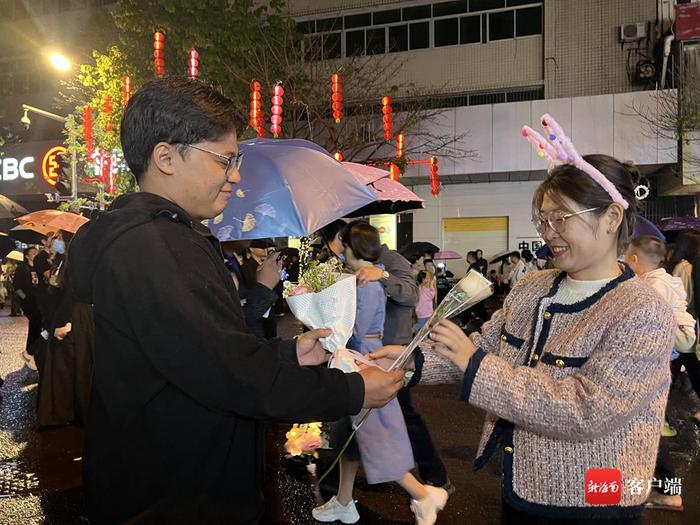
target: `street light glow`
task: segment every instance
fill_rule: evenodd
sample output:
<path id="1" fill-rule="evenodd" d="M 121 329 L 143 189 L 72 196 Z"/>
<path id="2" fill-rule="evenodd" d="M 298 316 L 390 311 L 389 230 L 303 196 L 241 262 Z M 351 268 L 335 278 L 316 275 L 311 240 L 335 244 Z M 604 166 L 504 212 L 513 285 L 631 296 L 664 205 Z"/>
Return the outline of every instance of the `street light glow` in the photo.
<path id="1" fill-rule="evenodd" d="M 69 71 L 71 67 L 71 63 L 69 59 L 63 55 L 59 53 L 53 53 L 50 57 L 50 61 L 53 67 L 58 70 L 64 72 Z"/>

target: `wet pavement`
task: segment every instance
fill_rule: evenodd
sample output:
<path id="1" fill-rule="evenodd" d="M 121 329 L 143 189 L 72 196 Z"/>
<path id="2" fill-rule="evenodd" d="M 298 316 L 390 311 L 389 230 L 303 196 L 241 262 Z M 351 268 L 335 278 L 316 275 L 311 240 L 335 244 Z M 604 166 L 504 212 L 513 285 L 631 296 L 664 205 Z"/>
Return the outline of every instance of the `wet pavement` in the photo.
<path id="1" fill-rule="evenodd" d="M 25 318 L 5 317 L 7 311 L 0 314 L 0 375 L 6 380 L 0 394 L 3 398 L 0 405 L 0 525 L 64 525 L 81 523 L 82 495 L 80 466 L 82 431 L 72 426 L 36 431 L 35 416 L 37 373 L 28 368 L 21 356 L 26 330 Z M 456 489 L 437 523 L 448 524 L 500 524 L 500 481 L 498 464 L 493 462 L 479 472 L 473 472 L 471 466 L 481 431 L 484 413 L 457 400 L 458 386 L 417 387 L 414 397 L 415 404 L 426 420 L 447 467 L 450 478 Z M 681 478 L 685 512 L 645 511 L 644 524 L 700 524 L 700 430 L 688 420 L 689 413 L 700 405 L 695 395 L 674 387 L 671 394 L 669 418 L 679 431 L 678 438 L 662 438 L 662 459 Z M 283 460 L 282 447 L 287 426 L 272 425 L 268 430 L 266 462 L 267 482 L 265 491 L 268 503 L 265 524 L 313 524 L 310 512 L 314 502 L 305 465 Z M 362 524 L 412 524 L 413 520 L 405 493 L 395 484 L 368 486 L 361 477 L 357 480 L 355 493 Z M 280 326 L 281 335 L 292 335 L 300 328 L 286 320 Z M 328 498 L 335 486 L 335 480 L 330 476 L 322 487 L 323 497 Z M 318 470 L 323 471 L 333 457 L 324 455 Z"/>

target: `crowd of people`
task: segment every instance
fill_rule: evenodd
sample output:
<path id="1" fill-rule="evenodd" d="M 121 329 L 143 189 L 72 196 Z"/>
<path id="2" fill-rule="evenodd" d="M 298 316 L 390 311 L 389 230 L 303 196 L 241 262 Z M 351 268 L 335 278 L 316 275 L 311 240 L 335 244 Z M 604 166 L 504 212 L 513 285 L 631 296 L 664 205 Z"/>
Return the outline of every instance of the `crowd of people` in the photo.
<path id="1" fill-rule="evenodd" d="M 41 249 L 29 248 L 13 276 L 13 291 L 29 324 L 26 352 L 34 356 L 40 374 L 39 425 L 86 424 L 83 476 L 87 515 L 92 523 L 258 523 L 263 513 L 263 422 L 332 422 L 331 443 L 343 443 L 360 409 L 374 408 L 341 460 L 337 493 L 311 511 L 316 521 L 354 523 L 361 520 L 352 494 L 360 463 L 369 484 L 395 481 L 407 492 L 417 525 L 433 525 L 455 489 L 426 424 L 412 403 L 415 384 L 458 383 L 460 399 L 487 412 L 474 468 L 481 469 L 501 449 L 503 520 L 514 523 L 545 523 L 549 519 L 590 520 L 611 519 L 636 524 L 649 494 L 624 490 L 618 505 L 594 506 L 585 502 L 585 473 L 590 467 L 619 468 L 624 479 L 650 479 L 663 466 L 656 458 L 671 380 L 684 366 L 696 392 L 700 392 L 695 326 L 698 273 L 698 233 L 682 234 L 669 250 L 661 239 L 631 236 L 638 213 L 635 191 L 638 177 L 635 168 L 606 155 L 570 156 L 573 161 L 553 167 L 531 201 L 535 227 L 549 247 L 549 256 L 539 262 L 530 251 L 512 252 L 494 269 L 477 249 L 466 254 L 466 270 L 476 270 L 491 279 L 501 300 L 488 309 L 478 304 L 460 324 L 444 319 L 431 328 L 430 342 L 415 351 L 408 370 L 385 371 L 387 366 L 363 366 L 351 374 L 325 366 L 328 356 L 319 341 L 332 333 L 328 328 L 310 329 L 289 342 L 275 336 L 282 275 L 298 279 L 300 258 L 275 251 L 270 240 L 219 242 L 201 222 L 221 214 L 240 179 L 234 103 L 202 82 L 170 76 L 148 82 L 135 93 L 126 108 L 120 128 L 123 153 L 141 191 L 118 197 L 111 207 L 76 232 L 56 231 Z M 357 279 L 355 323 L 348 347 L 380 365 L 391 363 L 432 314 L 451 275 L 426 252 L 410 260 L 380 243 L 378 230 L 366 222 L 336 220 L 322 229 L 316 259 L 336 258 Z M 464 328 L 472 318 L 479 318 L 479 330 Z"/>

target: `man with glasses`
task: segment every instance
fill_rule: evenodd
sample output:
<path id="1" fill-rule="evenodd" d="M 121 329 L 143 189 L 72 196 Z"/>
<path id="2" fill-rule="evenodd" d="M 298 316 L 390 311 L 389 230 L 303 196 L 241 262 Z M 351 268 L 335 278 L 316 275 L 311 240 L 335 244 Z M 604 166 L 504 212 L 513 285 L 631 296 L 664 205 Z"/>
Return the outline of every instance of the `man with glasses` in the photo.
<path id="1" fill-rule="evenodd" d="M 383 406 L 401 387 L 404 375 L 371 368 L 352 375 L 320 366 L 326 356 L 317 339 L 330 335 L 329 330 L 314 330 L 291 341 L 259 339 L 248 330 L 234 284 L 225 266 L 219 244 L 201 221 L 222 214 L 240 177 L 241 156 L 238 149 L 234 103 L 199 81 L 170 77 L 148 82 L 131 97 L 121 124 L 121 140 L 126 161 L 139 182 L 140 192 L 118 197 L 109 210 L 78 231 L 69 250 L 69 282 L 78 299 L 93 305 L 96 329 L 92 397 L 87 421 L 84 457 L 84 477 L 87 513 L 91 523 L 258 523 L 262 512 L 262 420 L 305 421 L 332 420 L 358 413 L 361 408 Z"/>

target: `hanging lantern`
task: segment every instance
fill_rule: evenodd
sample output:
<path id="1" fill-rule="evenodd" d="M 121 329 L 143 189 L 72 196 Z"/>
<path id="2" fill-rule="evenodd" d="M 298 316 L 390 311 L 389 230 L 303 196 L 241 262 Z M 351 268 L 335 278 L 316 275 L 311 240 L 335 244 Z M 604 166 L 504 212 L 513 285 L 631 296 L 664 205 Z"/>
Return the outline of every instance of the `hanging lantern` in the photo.
<path id="1" fill-rule="evenodd" d="M 397 138 L 396 149 L 396 158 L 398 159 L 403 157 L 404 153 L 404 135 L 403 133 L 399 133 L 396 137 Z"/>
<path id="2" fill-rule="evenodd" d="M 256 130 L 258 138 L 261 138 L 265 136 L 264 125 L 264 116 L 262 109 L 261 84 L 258 81 L 254 80 L 250 83 L 250 113 L 249 126 Z"/>
<path id="3" fill-rule="evenodd" d="M 104 99 L 103 104 L 102 112 L 104 113 L 106 123 L 104 128 L 108 131 L 113 131 L 113 125 L 111 121 L 113 108 L 111 95 L 106 95 Z"/>
<path id="4" fill-rule="evenodd" d="M 130 76 L 126 76 L 122 77 L 121 83 L 122 87 L 122 107 L 125 108 L 132 94 L 132 85 Z"/>
<path id="5" fill-rule="evenodd" d="M 384 141 L 390 141 L 393 137 L 393 119 L 392 100 L 390 96 L 386 96 L 381 99 L 382 105 L 384 137 Z"/>
<path id="6" fill-rule="evenodd" d="M 156 75 L 160 77 L 165 75 L 165 56 L 164 45 L 165 37 L 164 33 L 160 31 L 156 31 L 154 34 L 154 38 L 153 45 L 154 50 L 153 54 L 154 58 L 154 71 Z"/>
<path id="7" fill-rule="evenodd" d="M 338 151 L 336 151 L 333 155 L 333 156 L 338 162 L 342 162 L 344 159 L 342 152 Z"/>
<path id="8" fill-rule="evenodd" d="M 399 166 L 394 163 L 389 163 L 390 179 L 394 181 L 398 181 L 400 176 L 400 170 Z"/>
<path id="9" fill-rule="evenodd" d="M 438 158 L 435 156 L 431 156 L 429 160 L 429 177 L 431 189 L 431 195 L 435 196 L 439 195 L 440 191 L 440 185 L 438 175 Z"/>
<path id="10" fill-rule="evenodd" d="M 83 110 L 83 138 L 86 145 L 86 150 L 87 158 L 90 159 L 94 152 L 93 124 L 93 120 L 92 107 L 86 106 Z"/>
<path id="11" fill-rule="evenodd" d="M 271 123 L 270 130 L 274 137 L 278 138 L 282 131 L 281 125 L 283 120 L 282 116 L 283 112 L 283 100 L 284 90 L 280 82 L 272 88 L 272 100 L 271 115 L 270 119 Z"/>
<path id="12" fill-rule="evenodd" d="M 199 62 L 199 56 L 198 52 L 194 49 L 192 49 L 189 54 L 189 57 L 187 63 L 187 70 L 189 78 L 193 79 L 197 79 L 199 74 L 198 70 Z"/>
<path id="13" fill-rule="evenodd" d="M 115 189 L 115 181 L 112 166 L 112 160 L 110 154 L 104 150 L 100 148 L 99 153 L 101 176 L 101 181 L 105 186 L 105 191 L 108 193 L 114 193 Z"/>
<path id="14" fill-rule="evenodd" d="M 342 75 L 336 73 L 331 76 L 332 104 L 333 117 L 337 125 L 339 124 L 343 117 L 343 105 L 342 82 Z"/>

